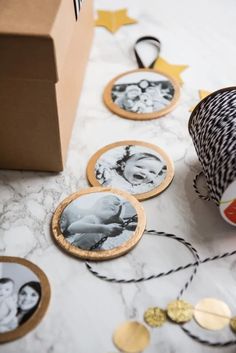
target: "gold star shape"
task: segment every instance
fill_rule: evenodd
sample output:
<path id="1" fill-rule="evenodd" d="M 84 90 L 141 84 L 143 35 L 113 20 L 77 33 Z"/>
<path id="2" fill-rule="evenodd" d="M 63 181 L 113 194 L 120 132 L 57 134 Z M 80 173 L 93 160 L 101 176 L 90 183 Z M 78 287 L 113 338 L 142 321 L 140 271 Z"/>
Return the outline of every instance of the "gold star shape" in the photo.
<path id="1" fill-rule="evenodd" d="M 204 99 L 204 98 L 210 94 L 211 94 L 211 92 L 204 90 L 199 90 L 199 96 L 200 100 Z"/>
<path id="2" fill-rule="evenodd" d="M 183 81 L 180 75 L 182 75 L 180 74 L 190 66 L 186 65 L 177 65 L 168 63 L 166 60 L 160 57 L 159 57 L 155 63 L 154 68 L 155 69 L 162 71 L 162 72 L 170 75 L 173 77 L 181 84 L 183 83 Z"/>
<path id="3" fill-rule="evenodd" d="M 198 92 L 200 100 L 199 102 L 210 94 L 211 94 L 211 92 L 204 90 L 199 90 Z M 196 105 L 195 105 L 188 110 L 191 112 L 195 109 Z"/>
<path id="4" fill-rule="evenodd" d="M 98 17 L 95 21 L 95 25 L 104 27 L 108 30 L 113 33 L 117 31 L 118 29 L 124 25 L 133 24 L 138 22 L 134 19 L 130 18 L 127 14 L 127 9 L 119 9 L 121 10 L 113 11 L 109 11 L 99 10 L 97 11 Z"/>

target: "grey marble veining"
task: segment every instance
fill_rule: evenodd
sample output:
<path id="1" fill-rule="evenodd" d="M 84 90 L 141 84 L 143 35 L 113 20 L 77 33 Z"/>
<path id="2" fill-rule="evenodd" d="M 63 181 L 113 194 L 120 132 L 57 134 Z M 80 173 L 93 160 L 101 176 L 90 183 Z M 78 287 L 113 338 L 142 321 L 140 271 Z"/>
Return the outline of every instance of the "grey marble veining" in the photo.
<path id="1" fill-rule="evenodd" d="M 63 253 L 53 242 L 50 233 L 50 222 L 53 212 L 60 201 L 71 193 L 88 186 L 85 171 L 88 159 L 96 150 L 106 144 L 123 139 L 139 139 L 154 143 L 165 149 L 175 162 L 175 177 L 169 188 L 159 196 L 143 203 L 147 216 L 147 227 L 177 234 L 192 242 L 202 257 L 236 249 L 236 229 L 225 223 L 215 205 L 199 200 L 192 187 L 192 178 L 201 169 L 187 129 L 190 107 L 198 102 L 198 89 L 213 91 L 223 87 L 235 85 L 236 74 L 235 20 L 236 4 L 234 0 L 221 1 L 217 0 L 190 2 L 186 0 L 150 0 L 146 1 L 128 0 L 117 0 L 113 1 L 95 0 L 96 9 L 114 9 L 128 7 L 130 16 L 138 19 L 138 24 L 123 27 L 113 35 L 102 28 L 97 28 L 72 137 L 65 171 L 59 174 L 10 171 L 0 171 L 0 255 L 22 256 L 34 262 L 46 272 L 52 286 L 52 298 L 47 315 L 36 329 L 18 341 L 2 345 L 0 349 L 2 353 L 30 352 L 67 353 L 108 353 L 117 351 L 112 342 L 112 333 L 119 324 L 128 319 L 141 320 L 145 309 L 155 305 L 165 307 L 169 301 L 176 297 L 181 287 L 191 273 L 191 269 L 164 278 L 136 284 L 110 284 L 93 277 L 86 269 L 84 263 Z M 136 67 L 132 52 L 132 45 L 137 38 L 145 34 L 157 35 L 162 40 L 162 56 L 171 63 L 190 65 L 183 74 L 184 84 L 182 88 L 180 104 L 172 113 L 160 119 L 142 122 L 130 121 L 114 116 L 102 103 L 102 93 L 106 83 L 116 75 Z M 136 248 L 126 256 L 110 262 L 95 264 L 96 269 L 109 276 L 123 277 L 140 276 L 164 271 L 192 260 L 188 250 L 174 241 L 149 235 L 145 235 Z M 226 301 L 236 316 L 236 256 L 224 260 L 202 265 L 195 280 L 185 294 L 185 298 L 194 304 L 203 297 L 215 297 Z M 158 330 L 151 330 L 151 345 L 144 351 L 150 353 L 235 352 L 235 347 L 216 349 L 200 345 L 189 338 L 176 325 L 168 324 Z M 216 333 L 202 330 L 193 321 L 189 326 L 194 333 L 199 334 L 202 338 L 227 340 L 235 337 L 228 328 Z"/>

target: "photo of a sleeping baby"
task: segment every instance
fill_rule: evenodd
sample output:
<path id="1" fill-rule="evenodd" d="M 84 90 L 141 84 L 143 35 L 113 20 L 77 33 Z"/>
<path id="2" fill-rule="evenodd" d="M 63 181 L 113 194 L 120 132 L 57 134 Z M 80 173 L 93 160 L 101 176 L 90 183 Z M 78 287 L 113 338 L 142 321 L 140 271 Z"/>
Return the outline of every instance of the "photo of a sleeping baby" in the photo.
<path id="1" fill-rule="evenodd" d="M 74 246 L 84 250 L 97 251 L 113 249 L 129 240 L 132 236 L 137 226 L 137 216 L 135 208 L 133 207 L 131 203 L 119 195 L 109 192 L 98 192 L 82 195 L 65 207 L 61 215 L 60 222 L 60 226 L 61 232 L 67 241 Z"/>
<path id="2" fill-rule="evenodd" d="M 96 178 L 102 186 L 112 186 L 127 191 L 133 195 L 148 192 L 159 186 L 165 179 L 167 171 L 166 163 L 158 152 L 144 146 L 132 145 L 124 145 L 115 147 L 105 152 L 97 161 L 95 165 L 95 174 Z"/>
<path id="3" fill-rule="evenodd" d="M 0 263 L 0 334 L 8 332 L 16 329 L 30 319 L 36 310 L 40 302 L 41 296 L 41 286 L 37 276 L 29 269 L 25 266 L 15 263 L 2 262 L 4 263 Z"/>
<path id="4" fill-rule="evenodd" d="M 158 73 L 146 71 L 147 72 L 136 72 L 128 74 L 122 77 L 116 81 L 112 88 L 112 101 L 122 109 L 126 111 L 135 113 L 142 114 L 157 112 L 167 107 L 170 103 L 173 98 L 175 92 L 172 83 L 164 76 Z"/>

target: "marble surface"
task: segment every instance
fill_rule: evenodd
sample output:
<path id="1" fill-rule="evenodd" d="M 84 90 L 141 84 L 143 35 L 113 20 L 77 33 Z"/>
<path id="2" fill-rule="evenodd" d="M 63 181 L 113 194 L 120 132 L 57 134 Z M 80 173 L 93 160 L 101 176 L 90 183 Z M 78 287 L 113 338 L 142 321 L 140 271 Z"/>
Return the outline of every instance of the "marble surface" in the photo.
<path id="1" fill-rule="evenodd" d="M 174 298 L 190 274 L 189 270 L 157 280 L 136 284 L 109 284 L 94 277 L 87 271 L 83 262 L 66 255 L 53 243 L 50 233 L 50 221 L 54 210 L 60 201 L 71 193 L 88 186 L 85 170 L 88 159 L 97 149 L 108 143 L 124 139 L 140 139 L 159 145 L 167 151 L 175 163 L 175 178 L 170 187 L 159 196 L 143 203 L 148 219 L 147 227 L 176 234 L 192 242 L 202 257 L 236 249 L 236 229 L 225 223 L 215 205 L 199 200 L 192 187 L 192 179 L 200 168 L 187 128 L 190 107 L 198 102 L 198 89 L 214 90 L 235 84 L 236 74 L 235 18 L 236 6 L 235 0 L 200 0 L 196 1 L 182 0 L 150 0 L 146 1 L 128 0 L 96 0 L 96 9 L 118 9 L 127 6 L 130 16 L 138 19 L 138 24 L 123 27 L 113 35 L 102 28 L 97 28 L 73 132 L 66 167 L 63 173 L 58 174 L 10 171 L 0 171 L 0 254 L 24 257 L 36 263 L 46 272 L 52 286 L 52 298 L 47 315 L 36 329 L 18 341 L 5 344 L 0 347 L 0 352 L 7 353 L 19 352 L 94 353 L 117 352 L 112 342 L 112 333 L 119 324 L 128 319 L 142 321 L 143 312 L 150 306 L 158 305 L 164 307 Z M 106 109 L 101 98 L 105 83 L 118 74 L 137 67 L 132 52 L 132 45 L 137 38 L 145 34 L 157 35 L 162 41 L 162 56 L 171 63 L 190 65 L 183 74 L 184 84 L 182 88 L 180 104 L 172 113 L 158 120 L 142 122 L 129 121 L 116 116 Z M 133 251 L 120 259 L 94 265 L 96 269 L 109 275 L 122 276 L 136 276 L 159 272 L 191 261 L 191 256 L 184 247 L 171 240 L 145 235 Z M 201 266 L 198 275 L 184 297 L 193 304 L 204 297 L 214 297 L 225 300 L 236 316 L 236 256 Z M 220 349 L 203 346 L 189 338 L 176 325 L 168 324 L 159 330 L 151 330 L 151 344 L 144 352 L 151 353 L 228 352 L 235 353 L 235 346 Z M 235 337 L 228 328 L 218 332 L 210 332 L 200 329 L 194 322 L 189 327 L 202 338 L 226 340 Z"/>

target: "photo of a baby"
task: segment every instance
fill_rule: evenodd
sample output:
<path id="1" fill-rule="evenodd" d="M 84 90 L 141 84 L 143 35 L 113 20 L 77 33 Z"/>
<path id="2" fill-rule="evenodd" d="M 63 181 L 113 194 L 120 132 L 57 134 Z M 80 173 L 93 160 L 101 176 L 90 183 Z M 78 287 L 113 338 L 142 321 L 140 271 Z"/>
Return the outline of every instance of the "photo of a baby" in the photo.
<path id="1" fill-rule="evenodd" d="M 113 249 L 129 240 L 132 236 L 137 226 L 137 220 L 138 222 L 136 211 L 130 202 L 119 195 L 103 191 L 105 192 L 98 192 L 82 195 L 67 205 L 60 216 L 60 226 L 61 232 L 67 241 L 74 246 L 84 250 L 97 251 Z"/>
<path id="2" fill-rule="evenodd" d="M 104 153 L 97 159 L 94 172 L 97 180 L 103 186 L 112 186 L 126 191 L 134 195 L 148 192 L 159 186 L 165 179 L 167 172 L 167 166 L 161 155 L 156 151 L 144 146 L 134 145 L 123 145 L 114 147 Z"/>
<path id="3" fill-rule="evenodd" d="M 171 82 L 164 76 L 156 72 L 151 72 L 149 71 L 145 72 L 136 72 L 128 74 L 122 77 L 116 81 L 112 88 L 111 95 L 112 93 L 112 101 L 122 109 L 126 111 L 141 114 L 145 114 L 150 113 L 157 112 L 167 107 L 170 103 L 174 96 L 175 91 L 173 86 Z"/>
<path id="4" fill-rule="evenodd" d="M 37 276 L 32 271 L 26 267 L 16 263 L 2 262 L 4 263 L 0 263 L 0 335 L 2 334 L 16 329 L 30 319 L 33 314 L 36 310 L 40 302 L 41 296 L 41 286 Z"/>

